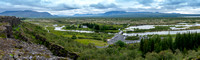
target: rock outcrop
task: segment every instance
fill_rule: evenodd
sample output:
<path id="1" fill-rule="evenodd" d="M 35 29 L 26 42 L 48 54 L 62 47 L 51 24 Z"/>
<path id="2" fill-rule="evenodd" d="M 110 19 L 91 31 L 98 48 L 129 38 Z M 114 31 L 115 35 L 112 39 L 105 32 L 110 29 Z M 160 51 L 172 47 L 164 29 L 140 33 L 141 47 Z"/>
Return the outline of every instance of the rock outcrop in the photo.
<path id="1" fill-rule="evenodd" d="M 20 25 L 21 20 L 20 22 L 20 19 L 13 16 L 9 17 L 11 16 L 0 16 L 0 32 L 1 36 L 0 37 L 7 38 L 13 38 L 12 31 L 12 27 L 17 26 L 19 23 Z"/>
<path id="2" fill-rule="evenodd" d="M 77 60 L 77 58 L 80 56 L 76 55 L 78 54 L 72 53 L 64 49 L 64 47 L 51 43 L 47 41 L 46 42 L 46 38 L 44 38 L 39 35 L 35 35 L 37 40 L 38 39 L 42 42 L 40 43 L 44 45 L 52 51 L 52 53 L 55 53 L 53 54 L 57 56 L 68 57 L 72 59 Z"/>
<path id="3" fill-rule="evenodd" d="M 48 45 L 42 45 L 35 43 L 30 42 L 28 37 L 21 35 L 20 34 L 20 39 L 15 39 L 14 36 L 13 29 L 17 29 L 12 27 L 16 27 L 21 28 L 17 26 L 21 23 L 20 19 L 12 16 L 11 17 L 7 16 L 0 16 L 0 60 L 2 59 L 5 60 L 23 60 L 27 59 L 34 60 L 64 60 L 68 58 L 64 57 L 57 57 L 61 55 L 56 55 L 52 53 L 51 49 L 50 51 L 48 46 L 47 48 Z M 36 37 L 39 39 L 41 39 L 41 37 Z M 57 48 L 57 45 L 53 45 L 51 46 L 56 46 Z M 15 33 L 18 32 L 17 30 Z M 46 40 L 43 38 L 42 38 L 42 39 Z M 57 53 L 60 54 L 60 52 Z M 56 50 L 55 48 L 54 50 Z"/>
<path id="4" fill-rule="evenodd" d="M 38 60 L 53 60 L 64 59 L 66 58 L 54 56 L 53 53 L 50 53 L 52 52 L 45 47 L 46 46 L 34 44 L 21 41 L 20 40 L 7 38 L 8 39 L 2 38 L 0 38 L 0 59 L 7 60 L 23 60 L 28 59 L 33 60 L 37 59 Z"/>
<path id="5" fill-rule="evenodd" d="M 17 18 L 13 16 L 0 16 L 0 22 L 3 23 L 8 23 L 13 27 L 14 26 L 18 26 L 16 25 L 20 24 L 21 20 L 20 22 L 20 18 Z"/>
<path id="6" fill-rule="evenodd" d="M 49 33 L 45 30 L 40 29 L 42 28 L 42 27 L 29 23 L 24 23 L 24 22 L 20 24 L 21 28 L 20 30 L 15 32 L 15 36 L 16 36 L 21 40 L 28 42 L 32 43 L 31 42 L 43 45 L 47 47 L 53 54 L 54 55 L 62 57 L 67 57 L 71 59 L 78 60 L 76 59 L 80 56 L 75 53 L 69 51 L 64 48 L 64 47 L 57 44 L 53 42 L 50 42 L 46 36 L 46 33 Z M 33 37 L 35 38 L 32 38 Z"/>

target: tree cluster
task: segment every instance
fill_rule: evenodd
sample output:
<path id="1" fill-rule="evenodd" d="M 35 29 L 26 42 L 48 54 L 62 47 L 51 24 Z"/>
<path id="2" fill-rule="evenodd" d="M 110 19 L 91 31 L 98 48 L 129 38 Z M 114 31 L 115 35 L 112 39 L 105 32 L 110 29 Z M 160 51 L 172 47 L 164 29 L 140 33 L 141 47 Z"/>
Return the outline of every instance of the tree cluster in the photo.
<path id="1" fill-rule="evenodd" d="M 101 31 L 106 30 L 118 30 L 120 28 L 118 27 L 111 26 L 107 25 L 103 25 L 94 23 L 85 23 L 82 25 L 85 25 L 90 28 L 93 29 Z"/>
<path id="2" fill-rule="evenodd" d="M 140 49 L 143 53 L 144 54 L 148 53 L 146 52 L 151 52 L 155 51 L 153 52 L 158 52 L 169 49 L 173 51 L 177 49 L 182 50 L 180 51 L 188 50 L 197 49 L 199 47 L 200 43 L 200 33 L 184 33 L 182 34 L 178 33 L 177 35 L 176 33 L 176 37 L 174 40 L 171 35 L 169 35 L 166 37 L 161 37 L 158 35 L 154 35 L 154 36 L 150 38 L 142 39 L 140 43 Z"/>

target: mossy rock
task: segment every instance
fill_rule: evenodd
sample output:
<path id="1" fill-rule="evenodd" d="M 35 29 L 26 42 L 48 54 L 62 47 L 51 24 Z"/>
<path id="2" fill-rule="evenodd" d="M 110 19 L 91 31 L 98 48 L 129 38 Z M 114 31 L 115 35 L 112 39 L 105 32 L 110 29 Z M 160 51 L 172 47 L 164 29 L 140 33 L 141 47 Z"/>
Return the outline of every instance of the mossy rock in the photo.
<path id="1" fill-rule="evenodd" d="M 4 33 L 0 33 L 0 38 L 6 38 L 6 34 Z"/>

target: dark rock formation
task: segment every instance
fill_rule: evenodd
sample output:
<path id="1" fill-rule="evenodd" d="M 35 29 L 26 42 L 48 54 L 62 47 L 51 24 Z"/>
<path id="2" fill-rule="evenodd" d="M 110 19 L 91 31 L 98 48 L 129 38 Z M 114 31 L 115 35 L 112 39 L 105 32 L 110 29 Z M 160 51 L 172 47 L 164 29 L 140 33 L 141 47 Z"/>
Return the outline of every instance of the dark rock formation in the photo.
<path id="1" fill-rule="evenodd" d="M 9 17 L 11 16 L 0 16 L 0 27 L 1 25 L 0 30 L 1 28 L 0 33 L 3 34 L 1 37 L 4 35 L 5 35 L 6 38 L 13 38 L 12 31 L 12 27 L 17 26 L 19 23 L 20 25 L 20 19 L 13 16 Z"/>
<path id="2" fill-rule="evenodd" d="M 46 42 L 46 38 L 44 38 L 39 35 L 35 35 L 36 37 L 36 39 L 40 40 L 41 44 L 45 45 L 45 46 L 50 49 L 48 50 L 51 50 L 53 54 L 54 52 L 54 55 L 59 56 L 65 57 L 69 57 L 75 60 L 78 60 L 76 59 L 80 56 L 76 55 L 78 54 L 72 53 L 64 49 L 64 47 L 51 43 L 47 41 Z"/>
<path id="3" fill-rule="evenodd" d="M 13 27 L 18 25 L 18 23 L 19 25 L 21 21 L 20 20 L 20 19 L 13 16 L 0 16 L 0 22 L 4 23 L 8 23 Z"/>
<path id="4" fill-rule="evenodd" d="M 1 38 L 0 39 L 0 59 L 5 60 L 27 60 L 25 59 L 30 60 L 28 59 L 33 60 L 62 60 L 66 59 L 66 58 L 54 56 L 48 48 L 44 47 L 46 46 L 34 44 L 25 42 L 19 40 L 13 39 L 7 38 L 9 39 Z"/>
<path id="5" fill-rule="evenodd" d="M 63 60 L 68 59 L 65 57 L 71 57 L 71 55 L 73 53 L 70 53 L 68 51 L 61 47 L 55 44 L 51 43 L 50 44 L 47 40 L 46 42 L 46 38 L 40 37 L 39 35 L 35 35 L 39 41 L 40 41 L 47 44 L 41 44 L 41 45 L 37 43 L 33 43 L 31 42 L 31 38 L 28 37 L 19 31 L 15 31 L 15 34 L 13 31 L 13 27 L 16 27 L 21 28 L 17 26 L 21 23 L 20 19 L 12 16 L 11 17 L 7 16 L 0 16 L 0 60 L 2 59 L 5 60 L 23 60 L 27 59 L 34 60 Z M 14 35 L 17 34 L 18 38 L 14 39 Z M 75 57 L 72 55 L 73 56 L 72 58 L 77 58 L 75 55 Z M 31 32 L 33 31 L 29 30 L 27 31 L 31 31 Z M 62 57 L 57 57 L 60 56 Z M 69 55 L 67 54 L 71 54 Z"/>

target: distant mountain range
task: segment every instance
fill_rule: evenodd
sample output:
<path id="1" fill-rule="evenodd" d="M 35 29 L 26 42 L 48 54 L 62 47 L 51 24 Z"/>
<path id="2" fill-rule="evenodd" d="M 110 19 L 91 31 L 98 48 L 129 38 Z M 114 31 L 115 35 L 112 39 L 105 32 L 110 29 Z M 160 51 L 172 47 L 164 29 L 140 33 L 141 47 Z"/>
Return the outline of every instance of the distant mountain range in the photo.
<path id="1" fill-rule="evenodd" d="M 56 17 L 58 16 L 54 16 L 47 12 L 38 12 L 29 10 L 25 10 L 23 11 L 7 11 L 0 13 L 0 15 L 7 16 L 13 16 L 20 17 L 33 18 L 47 18 Z"/>
<path id="2" fill-rule="evenodd" d="M 134 17 L 185 17 L 196 16 L 194 17 L 200 16 L 200 14 L 186 14 L 172 13 L 166 13 L 152 12 L 132 12 L 118 11 L 108 11 L 110 12 L 106 12 L 102 14 L 76 14 L 72 17 L 128 17 L 126 18 L 131 17 L 129 18 Z"/>
<path id="3" fill-rule="evenodd" d="M 111 11 L 99 14 L 76 14 L 72 16 L 59 16 L 51 15 L 50 13 L 46 12 L 40 12 L 28 10 L 24 10 L 26 11 L 7 11 L 0 13 L 0 15 L 7 16 L 14 16 L 18 17 L 33 18 L 48 18 L 63 17 L 112 17 L 127 18 L 142 17 L 199 17 L 200 15 L 200 14 L 187 14 L 171 13 L 167 13 L 151 12 L 133 12 L 117 11 Z"/>

